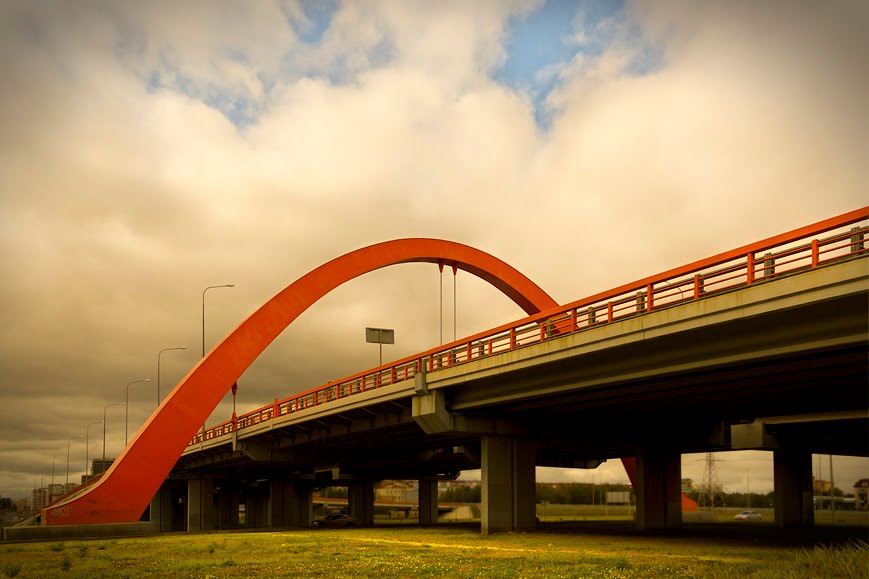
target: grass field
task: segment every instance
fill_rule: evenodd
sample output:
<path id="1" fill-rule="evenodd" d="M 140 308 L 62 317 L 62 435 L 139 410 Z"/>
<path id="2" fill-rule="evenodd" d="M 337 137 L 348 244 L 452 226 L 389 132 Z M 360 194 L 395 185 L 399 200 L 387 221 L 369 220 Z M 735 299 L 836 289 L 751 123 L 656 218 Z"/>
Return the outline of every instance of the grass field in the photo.
<path id="1" fill-rule="evenodd" d="M 869 577 L 869 549 L 865 543 L 853 542 L 838 546 L 794 547 L 747 537 L 683 534 L 672 536 L 612 533 L 540 531 L 534 533 L 481 536 L 474 526 L 449 525 L 434 528 L 390 527 L 331 530 L 289 530 L 277 532 L 220 532 L 201 534 L 167 534 L 146 538 L 10 544 L 0 545 L 0 577 L 255 577 L 587 577 L 592 578 L 677 577 L 752 577 L 756 578 Z"/>

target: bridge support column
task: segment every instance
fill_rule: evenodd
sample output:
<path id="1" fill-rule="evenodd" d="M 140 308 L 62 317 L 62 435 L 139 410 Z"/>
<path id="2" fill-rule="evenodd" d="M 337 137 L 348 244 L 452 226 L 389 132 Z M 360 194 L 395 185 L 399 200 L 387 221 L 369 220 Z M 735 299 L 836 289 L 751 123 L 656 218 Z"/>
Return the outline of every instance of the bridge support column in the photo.
<path id="1" fill-rule="evenodd" d="M 186 514 L 187 506 L 186 488 L 183 481 L 166 480 L 152 499 L 150 507 L 151 518 L 159 532 L 182 531 L 186 530 L 187 518 Z"/>
<path id="2" fill-rule="evenodd" d="M 171 531 L 172 510 L 171 509 L 171 488 L 164 482 L 152 499 L 150 505 L 150 519 L 158 532 L 167 532 Z"/>
<path id="3" fill-rule="evenodd" d="M 360 525 L 373 525 L 374 521 L 374 482 L 367 480 L 359 480 L 350 482 L 348 489 L 348 507 L 349 515 L 355 518 Z"/>
<path id="4" fill-rule="evenodd" d="M 774 494 L 775 524 L 779 527 L 802 527 L 809 528 L 814 526 L 811 453 L 805 449 L 784 447 L 773 450 L 774 470 Z"/>
<path id="5" fill-rule="evenodd" d="M 289 480 L 272 480 L 270 488 L 268 527 L 309 527 L 313 519 L 313 488 L 309 485 Z"/>
<path id="6" fill-rule="evenodd" d="M 637 529 L 643 530 L 679 528 L 682 524 L 681 487 L 681 457 L 678 452 L 665 447 L 655 446 L 645 446 L 638 449 L 636 465 Z"/>
<path id="7" fill-rule="evenodd" d="M 422 526 L 428 526 L 435 525 L 438 521 L 438 481 L 430 479 L 420 479 L 418 483 L 418 502 L 419 524 Z"/>
<path id="8" fill-rule="evenodd" d="M 245 527 L 252 528 L 258 528 L 267 526 L 269 518 L 269 508 L 270 486 L 267 481 L 263 483 L 255 483 L 245 488 Z"/>
<path id="9" fill-rule="evenodd" d="M 519 437 L 490 435 L 484 435 L 481 440 L 481 502 L 481 530 L 483 534 L 502 532 L 534 530 L 536 526 L 536 506 L 535 449 L 531 443 Z"/>
<path id="10" fill-rule="evenodd" d="M 211 530 L 215 528 L 214 489 L 214 481 L 210 479 L 192 479 L 187 481 L 187 530 L 192 531 Z"/>
<path id="11" fill-rule="evenodd" d="M 240 484 L 236 481 L 221 481 L 218 491 L 218 528 L 222 530 L 239 528 Z"/>

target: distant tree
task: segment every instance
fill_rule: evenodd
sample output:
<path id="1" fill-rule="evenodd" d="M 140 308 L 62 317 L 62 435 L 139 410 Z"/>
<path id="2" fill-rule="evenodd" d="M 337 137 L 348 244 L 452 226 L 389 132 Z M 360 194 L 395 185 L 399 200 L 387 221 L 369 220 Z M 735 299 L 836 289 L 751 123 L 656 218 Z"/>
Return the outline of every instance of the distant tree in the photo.
<path id="1" fill-rule="evenodd" d="M 348 498 L 348 487 L 327 487 L 322 490 L 322 497 L 327 498 Z"/>
<path id="2" fill-rule="evenodd" d="M 447 502 L 468 503 L 477 503 L 481 502 L 481 488 L 478 484 L 473 486 L 466 486 L 452 487 L 444 491 L 439 494 L 439 501 Z"/>
<path id="3" fill-rule="evenodd" d="M 536 488 L 537 496 L 537 502 L 548 501 L 553 504 L 602 504 L 605 500 L 607 492 L 631 491 L 630 485 L 615 484 L 566 483 L 552 484 L 538 483 Z"/>
<path id="4" fill-rule="evenodd" d="M 14 510 L 15 506 L 12 498 L 6 497 L 0 497 L 0 510 Z"/>

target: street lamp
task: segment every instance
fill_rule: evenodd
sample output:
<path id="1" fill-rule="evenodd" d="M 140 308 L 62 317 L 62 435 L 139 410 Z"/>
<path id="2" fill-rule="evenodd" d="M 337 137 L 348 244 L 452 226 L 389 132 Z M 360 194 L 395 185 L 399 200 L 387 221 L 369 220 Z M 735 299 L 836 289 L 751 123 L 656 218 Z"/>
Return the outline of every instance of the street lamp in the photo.
<path id="1" fill-rule="evenodd" d="M 105 406 L 104 410 L 103 429 L 103 452 L 102 454 L 103 468 L 105 468 L 105 458 L 106 436 L 106 414 L 108 407 L 120 405 L 123 406 L 126 404 L 122 403 L 113 403 Z"/>
<path id="2" fill-rule="evenodd" d="M 205 294 L 209 289 L 222 288 L 230 288 L 234 287 L 234 284 L 224 284 L 222 285 L 207 286 L 202 292 L 202 358 L 204 358 L 206 350 L 205 333 Z M 202 423 L 201 432 L 200 449 L 204 443 L 205 433 L 205 422 Z"/>
<path id="3" fill-rule="evenodd" d="M 126 387 L 125 410 L 125 449 L 127 444 L 128 438 L 128 419 L 129 397 L 129 389 L 130 385 L 137 383 L 145 382 L 149 382 L 151 380 L 147 378 L 145 379 L 137 380 L 127 383 Z"/>
<path id="4" fill-rule="evenodd" d="M 53 502 L 54 498 L 53 491 L 54 493 L 54 482 L 55 462 L 55 458 L 64 456 L 63 454 L 59 454 L 52 457 L 52 470 L 51 485 L 48 490 L 48 495 L 47 499 L 49 504 Z"/>
<path id="5" fill-rule="evenodd" d="M 89 430 L 90 426 L 98 424 L 103 424 L 103 421 L 96 421 L 89 424 L 86 429 L 86 465 L 85 476 L 87 477 L 88 473 L 89 463 Z"/>
<path id="6" fill-rule="evenodd" d="M 205 294 L 207 290 L 217 288 L 230 288 L 234 287 L 234 284 L 226 284 L 222 285 L 207 286 L 202 292 L 202 356 L 204 359 L 205 353 Z"/>
<path id="7" fill-rule="evenodd" d="M 51 484 L 53 487 L 54 483 L 55 463 L 55 458 L 64 456 L 63 454 L 59 454 L 52 457 L 52 473 Z"/>
<path id="8" fill-rule="evenodd" d="M 70 446 L 71 440 L 83 438 L 85 437 L 83 435 L 79 435 L 68 439 L 67 455 L 66 474 L 66 484 L 68 487 L 69 479 L 69 462 Z"/>
<path id="9" fill-rule="evenodd" d="M 173 350 L 186 350 L 186 347 L 171 347 L 162 349 L 158 354 L 157 380 L 157 407 L 159 407 L 161 399 L 160 392 L 160 382 L 161 384 L 160 375 L 160 358 L 163 352 Z"/>

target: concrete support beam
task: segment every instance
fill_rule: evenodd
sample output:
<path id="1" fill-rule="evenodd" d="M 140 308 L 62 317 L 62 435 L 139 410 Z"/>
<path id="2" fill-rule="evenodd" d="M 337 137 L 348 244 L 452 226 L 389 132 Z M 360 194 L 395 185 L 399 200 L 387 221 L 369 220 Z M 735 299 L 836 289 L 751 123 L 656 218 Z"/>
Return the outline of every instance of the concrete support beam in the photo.
<path id="1" fill-rule="evenodd" d="M 773 451 L 774 469 L 774 493 L 775 523 L 777 527 L 798 527 L 809 528 L 814 526 L 811 453 L 806 449 L 785 447 Z"/>
<path id="2" fill-rule="evenodd" d="M 309 527 L 313 519 L 313 490 L 312 485 L 289 480 L 272 480 L 270 486 L 268 527 L 287 527 L 300 528 Z"/>
<path id="3" fill-rule="evenodd" d="M 214 503 L 214 481 L 210 479 L 192 479 L 187 481 L 187 527 L 188 531 L 195 531 L 210 530 L 214 529 L 216 525 Z"/>
<path id="4" fill-rule="evenodd" d="M 682 524 L 681 495 L 681 457 L 679 453 L 664 446 L 648 445 L 638 448 L 636 465 L 637 529 L 643 530 L 680 528 Z"/>
<path id="5" fill-rule="evenodd" d="M 355 518 L 360 525 L 373 525 L 374 519 L 374 482 L 369 480 L 359 480 L 357 481 L 351 481 L 348 486 L 348 507 L 349 515 Z"/>
<path id="6" fill-rule="evenodd" d="M 438 481 L 430 479 L 420 479 L 418 483 L 418 503 L 419 523 L 422 526 L 430 526 L 438 523 Z"/>
<path id="7" fill-rule="evenodd" d="M 218 524 L 220 529 L 233 529 L 239 527 L 240 484 L 236 481 L 221 481 L 219 486 L 218 497 Z"/>
<path id="8" fill-rule="evenodd" d="M 481 529 L 483 534 L 502 532 L 533 530 L 536 526 L 536 511 L 535 448 L 530 442 L 519 437 L 484 435 L 481 440 L 482 496 L 481 511 Z"/>
<path id="9" fill-rule="evenodd" d="M 445 393 L 442 389 L 438 391 L 419 394 L 412 399 L 412 417 L 427 434 L 435 434 L 447 432 L 458 432 L 480 434 L 493 434 L 516 435 L 527 433 L 527 427 L 507 419 L 484 417 L 468 416 L 447 411 Z"/>

